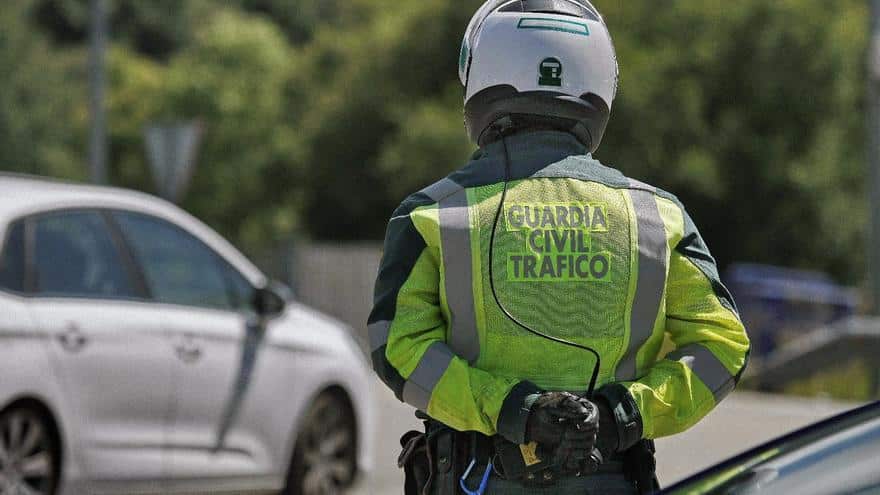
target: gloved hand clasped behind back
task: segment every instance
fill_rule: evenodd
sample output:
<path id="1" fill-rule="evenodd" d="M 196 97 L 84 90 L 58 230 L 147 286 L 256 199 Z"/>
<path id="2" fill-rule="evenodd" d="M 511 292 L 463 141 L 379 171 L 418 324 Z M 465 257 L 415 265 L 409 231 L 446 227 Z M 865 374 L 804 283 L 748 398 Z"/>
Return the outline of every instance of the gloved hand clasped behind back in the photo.
<path id="1" fill-rule="evenodd" d="M 553 448 L 554 456 L 554 464 L 567 471 L 584 473 L 593 472 L 601 461 L 601 456 L 596 448 L 597 436 L 599 425 L 599 411 L 596 405 L 589 400 L 567 392 L 545 392 L 539 396 L 533 405 L 526 426 L 526 441 Z"/>

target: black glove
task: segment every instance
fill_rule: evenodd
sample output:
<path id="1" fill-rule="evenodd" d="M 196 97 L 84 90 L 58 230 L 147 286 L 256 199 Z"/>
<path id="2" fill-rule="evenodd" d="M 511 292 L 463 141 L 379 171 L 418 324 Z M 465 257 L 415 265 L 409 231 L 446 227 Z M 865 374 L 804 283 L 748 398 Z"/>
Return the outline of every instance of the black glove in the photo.
<path id="1" fill-rule="evenodd" d="M 595 446 L 596 440 L 596 430 L 594 429 L 585 434 L 583 429 L 569 428 L 566 432 L 555 453 L 555 462 L 562 468 L 563 472 L 586 474 L 595 472 L 602 461 L 601 455 Z"/>
<path id="2" fill-rule="evenodd" d="M 566 471 L 575 472 L 593 472 L 601 459 L 596 460 L 595 449 L 599 424 L 599 413 L 596 405 L 586 399 L 567 392 L 545 392 L 534 403 L 526 425 L 526 441 L 553 448 L 555 464 Z"/>
<path id="3" fill-rule="evenodd" d="M 619 444 L 618 429 L 616 419 L 612 411 L 605 400 L 600 398 L 595 401 L 598 411 L 599 418 L 597 440 L 597 447 L 603 457 L 607 459 L 619 450 Z"/>

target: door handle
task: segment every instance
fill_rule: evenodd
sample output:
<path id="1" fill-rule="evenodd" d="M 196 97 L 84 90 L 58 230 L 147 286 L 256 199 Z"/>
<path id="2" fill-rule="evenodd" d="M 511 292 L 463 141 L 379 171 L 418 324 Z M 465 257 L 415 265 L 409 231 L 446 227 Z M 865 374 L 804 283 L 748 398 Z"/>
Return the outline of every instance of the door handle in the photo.
<path id="1" fill-rule="evenodd" d="M 88 342 L 87 336 L 80 331 L 79 327 L 75 324 L 69 324 L 66 329 L 57 335 L 57 338 L 60 344 L 66 351 L 75 353 L 80 351 L 85 347 Z"/>
<path id="2" fill-rule="evenodd" d="M 179 359 L 187 363 L 192 363 L 198 361 L 202 355 L 202 348 L 198 345 L 195 342 L 192 338 L 187 337 L 183 342 L 175 346 L 175 351 Z"/>

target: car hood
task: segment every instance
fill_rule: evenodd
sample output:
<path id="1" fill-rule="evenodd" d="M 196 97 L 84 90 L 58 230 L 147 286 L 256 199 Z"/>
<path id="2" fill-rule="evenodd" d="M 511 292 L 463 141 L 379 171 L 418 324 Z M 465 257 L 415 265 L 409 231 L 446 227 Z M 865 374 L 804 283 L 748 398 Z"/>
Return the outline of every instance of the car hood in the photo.
<path id="1" fill-rule="evenodd" d="M 283 347 L 289 347 L 299 350 L 316 353 L 338 355 L 345 357 L 355 356 L 358 361 L 366 365 L 366 360 L 356 340 L 356 331 L 340 321 L 298 302 L 290 302 L 283 314 L 272 320 L 269 326 L 269 337 L 273 344 Z"/>
<path id="2" fill-rule="evenodd" d="M 777 438 L 688 478 L 664 490 L 662 494 L 677 495 L 779 493 L 861 493 L 859 484 L 865 481 L 864 472 L 868 472 L 873 484 L 880 481 L 875 468 L 877 447 L 880 443 L 880 400 L 846 412 Z M 809 468 L 823 463 L 830 466 L 821 477 Z M 851 469 L 834 468 L 835 458 L 842 460 Z M 860 469 L 859 462 L 867 462 L 867 469 Z M 846 459 L 848 454 L 854 459 Z"/>

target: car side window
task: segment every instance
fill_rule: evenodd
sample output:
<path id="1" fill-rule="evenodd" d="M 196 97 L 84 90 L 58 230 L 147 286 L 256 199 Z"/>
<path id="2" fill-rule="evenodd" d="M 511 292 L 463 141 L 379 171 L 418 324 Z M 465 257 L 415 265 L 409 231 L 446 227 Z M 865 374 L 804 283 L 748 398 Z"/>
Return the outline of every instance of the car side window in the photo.
<path id="1" fill-rule="evenodd" d="M 239 310 L 244 310 L 253 309 L 253 302 L 255 294 L 255 288 L 234 268 L 225 262 L 221 262 L 221 268 L 227 287 L 233 307 Z"/>
<path id="2" fill-rule="evenodd" d="M 100 213 L 88 211 L 72 211 L 40 215 L 32 220 L 34 228 L 34 245 L 33 249 L 34 285 L 31 289 L 38 295 L 56 296 L 115 298 L 131 298 L 139 297 L 108 229 L 105 219 Z"/>
<path id="3" fill-rule="evenodd" d="M 24 291 L 25 258 L 24 227 L 24 221 L 18 221 L 10 226 L 7 232 L 5 243 L 0 250 L 0 288 L 20 292 Z"/>
<path id="4" fill-rule="evenodd" d="M 153 297 L 157 302 L 222 309 L 237 309 L 237 304 L 229 288 L 227 277 L 224 273 L 225 263 L 217 254 L 194 236 L 170 222 L 151 216 L 129 212 L 112 213 L 144 273 L 145 279 Z"/>

